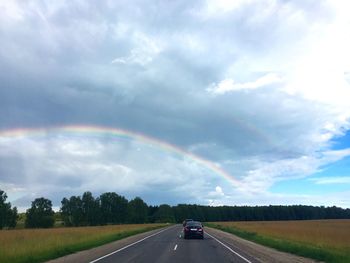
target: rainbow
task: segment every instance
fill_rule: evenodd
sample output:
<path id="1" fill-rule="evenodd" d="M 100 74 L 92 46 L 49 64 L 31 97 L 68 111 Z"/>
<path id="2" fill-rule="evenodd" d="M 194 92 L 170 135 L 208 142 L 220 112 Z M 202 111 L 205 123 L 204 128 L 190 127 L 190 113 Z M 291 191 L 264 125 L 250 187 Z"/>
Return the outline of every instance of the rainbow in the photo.
<path id="1" fill-rule="evenodd" d="M 0 138 L 10 138 L 35 137 L 41 137 L 53 134 L 83 134 L 91 135 L 91 134 L 115 136 L 121 138 L 138 141 L 142 143 L 159 149 L 163 151 L 175 154 L 190 159 L 199 164 L 207 168 L 216 174 L 229 181 L 234 186 L 238 186 L 240 182 L 216 164 L 199 156 L 185 150 L 177 146 L 161 140 L 139 133 L 123 129 L 100 126 L 74 125 L 68 126 L 60 126 L 44 128 L 30 128 L 20 129 L 0 130 Z"/>

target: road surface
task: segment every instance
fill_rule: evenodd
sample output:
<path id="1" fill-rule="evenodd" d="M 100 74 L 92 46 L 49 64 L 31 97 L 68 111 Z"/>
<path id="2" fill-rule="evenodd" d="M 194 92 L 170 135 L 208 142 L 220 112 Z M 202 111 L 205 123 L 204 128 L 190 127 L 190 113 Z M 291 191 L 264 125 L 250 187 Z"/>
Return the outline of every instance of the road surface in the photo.
<path id="1" fill-rule="evenodd" d="M 62 263 L 79 262 L 102 263 L 128 262 L 139 263 L 158 263 L 163 262 L 172 263 L 183 262 L 200 263 L 219 262 L 224 263 L 233 262 L 237 263 L 276 262 L 290 262 L 309 263 L 313 261 L 264 247 L 236 237 L 230 234 L 217 230 L 205 227 L 205 235 L 203 240 L 199 239 L 182 239 L 182 225 L 177 225 L 153 231 L 119 241 L 94 249 L 80 252 L 54 260 L 49 263 Z"/>

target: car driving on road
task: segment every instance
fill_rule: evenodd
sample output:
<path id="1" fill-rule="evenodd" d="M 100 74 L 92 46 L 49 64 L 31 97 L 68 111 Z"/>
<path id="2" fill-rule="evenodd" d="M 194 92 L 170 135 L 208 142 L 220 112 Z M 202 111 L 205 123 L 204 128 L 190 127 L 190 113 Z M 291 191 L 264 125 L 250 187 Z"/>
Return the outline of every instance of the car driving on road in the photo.
<path id="1" fill-rule="evenodd" d="M 204 238 L 204 231 L 202 223 L 197 221 L 188 221 L 184 227 L 183 229 L 184 235 L 184 239 L 188 239 L 189 238 L 194 237 L 202 239 Z"/>

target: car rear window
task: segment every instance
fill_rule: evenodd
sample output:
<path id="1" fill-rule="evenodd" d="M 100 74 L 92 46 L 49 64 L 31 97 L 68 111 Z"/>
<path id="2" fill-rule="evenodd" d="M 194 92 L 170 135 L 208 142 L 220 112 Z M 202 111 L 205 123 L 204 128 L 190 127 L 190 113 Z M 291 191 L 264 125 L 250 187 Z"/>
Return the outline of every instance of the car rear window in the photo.
<path id="1" fill-rule="evenodd" d="M 193 221 L 189 221 L 189 223 L 188 221 L 186 225 L 189 226 L 201 226 L 203 225 L 199 222 Z"/>

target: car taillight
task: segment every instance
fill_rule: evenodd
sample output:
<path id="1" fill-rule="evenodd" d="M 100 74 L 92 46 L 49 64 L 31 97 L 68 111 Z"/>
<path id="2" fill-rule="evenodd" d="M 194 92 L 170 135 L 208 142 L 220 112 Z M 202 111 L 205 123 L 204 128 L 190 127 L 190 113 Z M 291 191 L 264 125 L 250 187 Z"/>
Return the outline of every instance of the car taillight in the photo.
<path id="1" fill-rule="evenodd" d="M 201 228 L 199 228 L 198 231 L 203 231 L 203 229 Z"/>
<path id="2" fill-rule="evenodd" d="M 189 231 L 189 228 L 185 227 L 184 229 L 185 231 Z"/>

